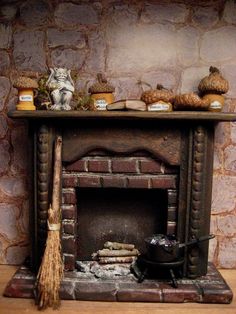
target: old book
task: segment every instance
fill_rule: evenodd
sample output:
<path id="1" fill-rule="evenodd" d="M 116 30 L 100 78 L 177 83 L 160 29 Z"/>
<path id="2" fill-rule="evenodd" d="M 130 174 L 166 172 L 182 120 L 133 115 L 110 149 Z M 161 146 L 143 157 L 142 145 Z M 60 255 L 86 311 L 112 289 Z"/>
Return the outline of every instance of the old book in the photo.
<path id="1" fill-rule="evenodd" d="M 120 100 L 107 105 L 107 110 L 133 110 L 142 111 L 146 111 L 146 104 L 142 101 L 138 99 L 129 99 L 125 100 Z"/>

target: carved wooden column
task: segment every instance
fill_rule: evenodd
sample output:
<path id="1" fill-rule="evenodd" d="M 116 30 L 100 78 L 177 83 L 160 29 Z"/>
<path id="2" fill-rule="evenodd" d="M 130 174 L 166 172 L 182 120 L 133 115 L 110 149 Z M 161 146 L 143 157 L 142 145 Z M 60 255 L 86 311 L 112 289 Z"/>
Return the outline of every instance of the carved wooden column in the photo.
<path id="1" fill-rule="evenodd" d="M 51 183 L 52 155 L 52 133 L 49 126 L 45 124 L 37 125 L 36 123 L 35 130 L 35 141 L 34 145 L 35 149 L 34 154 L 34 170 L 35 200 L 35 211 L 34 215 L 35 219 L 35 231 L 33 236 L 35 242 L 33 262 L 35 268 L 39 267 L 40 259 L 43 254 L 47 233 L 47 213 L 50 202 Z"/>
<path id="2" fill-rule="evenodd" d="M 192 166 L 190 193 L 190 206 L 189 221 L 188 240 L 209 234 L 210 224 L 211 197 L 212 189 L 213 144 L 213 127 L 209 126 L 199 125 L 193 129 Z M 206 273 L 207 271 L 208 247 L 208 242 L 206 241 L 193 248 L 188 249 L 187 276 L 193 278 Z"/>

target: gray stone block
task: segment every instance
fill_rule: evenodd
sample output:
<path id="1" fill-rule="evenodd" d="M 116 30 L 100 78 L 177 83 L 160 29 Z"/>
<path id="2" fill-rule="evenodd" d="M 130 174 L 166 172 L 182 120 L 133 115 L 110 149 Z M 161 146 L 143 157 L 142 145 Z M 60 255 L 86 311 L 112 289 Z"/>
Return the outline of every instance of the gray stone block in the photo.
<path id="1" fill-rule="evenodd" d="M 188 15 L 189 11 L 189 10 L 184 4 L 180 4 L 171 3 L 167 4 L 149 4 L 145 5 L 145 7 L 144 11 L 141 16 L 142 21 L 156 23 L 163 22 L 184 23 Z"/>
<path id="2" fill-rule="evenodd" d="M 28 165 L 28 153 L 27 128 L 24 126 L 19 126 L 21 127 L 16 127 L 12 130 L 11 135 L 11 141 L 13 149 L 13 158 L 12 162 L 11 169 L 13 173 L 21 172 L 22 170 L 26 170 Z"/>
<path id="3" fill-rule="evenodd" d="M 29 27 L 36 26 L 42 26 L 46 24 L 49 19 L 50 9 L 47 3 L 47 1 L 38 0 L 36 1 L 28 1 L 21 6 L 20 9 L 20 18 L 23 23 L 27 26 Z"/>
<path id="4" fill-rule="evenodd" d="M 17 221 L 16 223 L 16 218 L 19 214 L 19 208 L 12 204 L 2 203 L 0 205 L 0 226 L 1 234 L 5 236 L 7 239 L 12 240 L 16 238 L 17 238 L 18 234 L 17 227 L 16 228 Z"/>
<path id="5" fill-rule="evenodd" d="M 97 72 L 104 72 L 105 70 L 105 61 L 106 55 L 105 57 L 106 45 L 106 41 L 102 32 L 100 32 L 94 31 L 96 32 L 92 32 L 88 38 L 88 42 L 89 50 L 88 57 L 86 58 L 85 67 L 86 71 L 87 71 L 93 74 Z"/>
<path id="6" fill-rule="evenodd" d="M 20 177 L 16 178 L 14 177 L 2 176 L 0 179 L 0 191 L 6 195 L 14 198 L 15 197 L 22 197 L 26 196 L 26 188 L 25 181 L 24 179 Z"/>
<path id="7" fill-rule="evenodd" d="M 84 50 L 80 50 L 66 49 L 56 48 L 58 49 L 53 50 L 51 54 L 51 58 L 53 66 L 58 67 L 65 67 L 69 69 L 74 69 L 79 70 L 82 66 L 84 62 L 86 55 Z"/>
<path id="8" fill-rule="evenodd" d="M 8 78 L 4 77 L 0 77 L 0 110 L 4 110 L 3 109 L 5 105 L 5 102 L 10 91 L 10 82 Z"/>
<path id="9" fill-rule="evenodd" d="M 63 25 L 66 26 L 71 27 L 79 25 L 87 25 L 94 24 L 98 23 L 98 15 L 91 5 L 84 4 L 76 5 L 78 4 L 66 3 L 60 3 L 56 9 L 55 14 L 55 20 L 57 25 L 59 26 Z"/>
<path id="10" fill-rule="evenodd" d="M 73 46 L 80 49 L 85 47 L 86 45 L 85 39 L 83 35 L 80 31 L 74 30 L 60 30 L 53 28 L 52 29 L 48 29 L 47 34 L 48 41 L 48 45 L 49 47 L 68 46 Z"/>
<path id="11" fill-rule="evenodd" d="M 229 0 L 225 2 L 225 6 L 223 14 L 223 18 L 226 22 L 230 23 L 234 23 L 235 25 L 236 21 L 236 4 L 234 0 Z"/>
<path id="12" fill-rule="evenodd" d="M 17 69 L 22 70 L 27 70 L 43 72 L 47 69 L 46 62 L 46 55 L 44 47 L 44 34 L 42 31 L 24 30 L 19 30 L 15 32 L 14 36 L 14 43 L 13 56 Z"/>
<path id="13" fill-rule="evenodd" d="M 12 36 L 12 30 L 11 26 L 3 24 L 0 24 L 0 48 L 9 48 L 11 44 Z"/>
<path id="14" fill-rule="evenodd" d="M 0 144 L 0 157 L 1 155 L 0 162 L 0 174 L 2 174 L 9 170 L 8 169 L 10 161 L 9 148 L 9 143 L 7 141 L 3 140 L 2 140 Z"/>
<path id="15" fill-rule="evenodd" d="M 235 210 L 236 188 L 236 177 L 234 176 L 224 175 L 215 175 L 213 181 L 212 202 L 212 213 L 217 214 L 221 214 L 228 213 L 228 215 L 231 211 Z"/>
<path id="16" fill-rule="evenodd" d="M 0 9 L 1 20 L 6 21 L 8 22 L 13 20 L 14 19 L 17 12 L 17 7 L 13 5 L 2 5 Z"/>
<path id="17" fill-rule="evenodd" d="M 214 6 L 208 7 L 202 7 L 198 6 L 200 7 L 195 7 L 193 8 L 193 12 L 192 19 L 195 25 L 202 28 L 208 28 L 214 26 L 219 20 L 219 14 L 218 10 Z"/>
<path id="18" fill-rule="evenodd" d="M 185 26 L 187 27 L 180 28 L 177 33 L 177 41 L 178 59 L 182 66 L 188 66 L 192 65 L 198 61 L 199 57 L 199 46 L 198 44 L 200 37 L 199 31 L 195 28 L 190 26 Z"/>
<path id="19" fill-rule="evenodd" d="M 8 69 L 9 69 L 10 63 L 10 61 L 8 53 L 6 51 L 2 50 L 1 52 L 0 50 L 0 72 L 2 72 Z"/>
<path id="20" fill-rule="evenodd" d="M 229 85 L 230 87 L 228 93 L 227 91 L 226 97 L 231 98 L 236 98 L 236 63 L 234 62 L 235 63 L 226 64 L 223 66 L 221 68 L 223 76 L 229 81 Z"/>
<path id="21" fill-rule="evenodd" d="M 236 53 L 236 27 L 230 26 L 225 26 L 220 28 L 204 33 L 200 49 L 200 55 L 203 60 L 207 62 L 220 62 L 227 61 L 231 59 L 234 60 Z"/>
<path id="22" fill-rule="evenodd" d="M 200 80 L 207 75 L 208 75 L 209 71 L 209 66 L 203 66 L 199 67 L 189 67 L 185 69 L 182 73 L 180 91 L 182 93 L 187 93 L 191 91 L 197 91 Z"/>
<path id="23" fill-rule="evenodd" d="M 0 138 L 4 138 L 8 129 L 7 123 L 5 118 L 1 113 L 0 118 Z"/>
<path id="24" fill-rule="evenodd" d="M 171 25 L 160 25 L 162 24 L 149 25 L 145 24 L 141 25 L 128 25 L 122 24 L 119 26 L 108 24 L 106 29 L 107 34 L 109 49 L 108 48 L 107 67 L 108 71 L 117 75 L 146 71 L 150 71 L 155 67 L 162 67 L 168 69 L 173 68 L 177 62 L 177 52 L 176 54 L 177 42 L 176 33 L 174 29 Z"/>
<path id="25" fill-rule="evenodd" d="M 236 175 L 236 146 L 234 145 L 230 145 L 225 149 L 224 153 L 225 157 L 225 169 L 234 172 Z M 236 233 L 235 231 L 235 235 L 236 237 Z"/>

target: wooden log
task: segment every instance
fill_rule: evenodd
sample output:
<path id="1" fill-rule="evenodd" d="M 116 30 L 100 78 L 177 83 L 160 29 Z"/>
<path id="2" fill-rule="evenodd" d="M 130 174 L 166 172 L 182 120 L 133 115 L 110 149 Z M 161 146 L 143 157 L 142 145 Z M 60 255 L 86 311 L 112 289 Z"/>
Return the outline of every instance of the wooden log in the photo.
<path id="1" fill-rule="evenodd" d="M 131 256 L 127 257 L 100 257 L 98 260 L 99 264 L 105 264 L 122 263 L 131 263 L 137 258 L 133 256 L 129 257 Z"/>
<path id="2" fill-rule="evenodd" d="M 128 250 L 132 250 L 136 247 L 135 246 L 134 244 L 121 243 L 117 242 L 113 242 L 107 241 L 106 243 L 105 241 L 104 248 L 112 250 L 118 250 L 123 249 Z"/>
<path id="3" fill-rule="evenodd" d="M 137 256 L 139 255 L 139 251 L 137 249 L 129 250 L 122 249 L 118 250 L 102 249 L 104 250 L 98 250 L 97 255 L 99 257 L 114 257 L 131 256 Z"/>

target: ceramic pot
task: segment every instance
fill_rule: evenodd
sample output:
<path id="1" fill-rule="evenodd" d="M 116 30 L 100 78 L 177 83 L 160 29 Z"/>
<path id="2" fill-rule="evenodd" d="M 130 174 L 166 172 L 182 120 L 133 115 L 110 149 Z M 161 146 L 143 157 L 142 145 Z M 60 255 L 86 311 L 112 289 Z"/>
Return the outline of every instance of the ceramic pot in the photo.
<path id="1" fill-rule="evenodd" d="M 34 104 L 34 99 L 36 96 L 33 89 L 25 88 L 21 88 L 23 89 L 19 89 L 18 93 L 19 101 L 17 105 L 16 104 L 16 109 L 19 110 L 36 110 L 36 108 Z"/>
<path id="2" fill-rule="evenodd" d="M 222 111 L 224 104 L 225 100 L 224 96 L 217 94 L 207 94 L 203 96 L 202 99 L 208 100 L 210 104 L 208 110 L 211 111 L 219 112 Z"/>
<path id="3" fill-rule="evenodd" d="M 95 94 L 91 94 L 91 97 L 94 101 L 95 106 L 96 110 L 106 110 L 106 105 L 107 105 L 114 102 L 114 97 L 113 93 L 93 93 Z"/>

